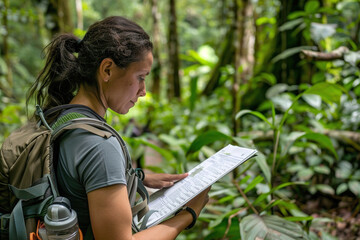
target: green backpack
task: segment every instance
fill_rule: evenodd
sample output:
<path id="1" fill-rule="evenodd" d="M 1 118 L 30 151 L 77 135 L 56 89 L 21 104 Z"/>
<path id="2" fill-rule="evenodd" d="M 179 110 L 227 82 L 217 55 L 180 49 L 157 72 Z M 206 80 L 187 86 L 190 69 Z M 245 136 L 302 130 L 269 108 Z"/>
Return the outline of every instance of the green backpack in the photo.
<path id="1" fill-rule="evenodd" d="M 48 207 L 59 194 L 57 189 L 54 165 L 56 165 L 56 141 L 65 131 L 80 128 L 105 138 L 113 136 L 117 139 L 124 153 L 127 163 L 126 175 L 129 200 L 132 207 L 133 219 L 136 215 L 139 220 L 148 213 L 148 206 L 149 196 L 140 178 L 144 176 L 141 169 L 133 169 L 131 163 L 131 159 L 125 143 L 116 130 L 104 122 L 95 119 L 89 118 L 79 113 L 71 112 L 61 117 L 50 127 L 46 122 L 45 117 L 65 109 L 71 108 L 73 105 L 61 105 L 43 113 L 40 107 L 37 105 L 37 114 L 42 119 L 38 123 L 30 122 L 24 126 L 10 134 L 3 144 L 0 151 L 0 216 L 1 220 L 0 233 L 0 239 L 14 239 L 24 240 L 29 239 L 30 233 L 36 231 L 36 225 L 38 220 L 42 220 L 46 213 Z M 133 221 L 132 228 L 135 233 L 145 228 L 145 222 L 140 228 Z M 87 231 L 85 239 L 89 239 L 93 238 L 91 231 Z"/>

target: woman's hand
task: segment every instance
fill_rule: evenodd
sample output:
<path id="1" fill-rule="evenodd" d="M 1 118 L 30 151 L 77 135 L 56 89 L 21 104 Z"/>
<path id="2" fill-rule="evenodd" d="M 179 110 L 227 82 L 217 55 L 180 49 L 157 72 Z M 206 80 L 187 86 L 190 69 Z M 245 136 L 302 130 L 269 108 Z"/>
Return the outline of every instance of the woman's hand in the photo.
<path id="1" fill-rule="evenodd" d="M 160 189 L 166 187 L 171 187 L 176 182 L 188 176 L 188 173 L 180 174 L 176 174 L 156 173 L 147 173 L 146 175 L 145 173 L 145 178 L 143 181 L 144 185 L 151 188 Z"/>

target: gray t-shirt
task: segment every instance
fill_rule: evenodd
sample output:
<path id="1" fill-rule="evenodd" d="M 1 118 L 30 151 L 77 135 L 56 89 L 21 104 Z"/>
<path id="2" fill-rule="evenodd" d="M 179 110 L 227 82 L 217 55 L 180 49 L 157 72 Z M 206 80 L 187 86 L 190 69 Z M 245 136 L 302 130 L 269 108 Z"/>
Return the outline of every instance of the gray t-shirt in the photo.
<path id="1" fill-rule="evenodd" d="M 77 129 L 66 132 L 61 138 L 59 144 L 59 157 L 56 169 L 57 182 L 60 195 L 69 199 L 72 207 L 77 212 L 80 229 L 85 233 L 90 223 L 87 195 L 89 192 L 100 188 L 116 184 L 126 184 L 126 178 L 125 174 L 126 166 L 126 160 L 119 143 L 114 136 L 106 139 L 82 129 Z M 99 118 L 90 113 L 83 113 L 90 117 Z"/>

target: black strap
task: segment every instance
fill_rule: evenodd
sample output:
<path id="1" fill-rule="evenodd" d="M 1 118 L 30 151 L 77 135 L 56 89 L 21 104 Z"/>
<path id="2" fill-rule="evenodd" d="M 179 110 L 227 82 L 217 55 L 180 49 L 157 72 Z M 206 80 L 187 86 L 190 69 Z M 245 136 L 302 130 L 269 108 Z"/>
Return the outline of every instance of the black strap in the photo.
<path id="1" fill-rule="evenodd" d="M 197 216 L 194 210 L 191 208 L 187 206 L 185 206 L 181 208 L 174 214 L 176 215 L 183 210 L 187 211 L 192 215 L 193 219 L 193 220 L 185 229 L 187 230 L 192 228 L 195 224 L 197 220 Z"/>

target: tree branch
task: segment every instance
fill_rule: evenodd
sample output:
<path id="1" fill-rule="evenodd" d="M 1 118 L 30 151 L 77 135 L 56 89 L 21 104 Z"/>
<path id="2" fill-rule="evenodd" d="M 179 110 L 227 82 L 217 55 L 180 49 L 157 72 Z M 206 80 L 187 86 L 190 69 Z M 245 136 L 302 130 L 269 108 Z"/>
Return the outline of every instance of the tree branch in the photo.
<path id="1" fill-rule="evenodd" d="M 347 47 L 343 46 L 340 47 L 330 52 L 319 52 L 308 50 L 303 50 L 301 51 L 304 56 L 305 57 L 311 60 L 324 61 L 329 61 L 339 59 L 343 59 L 345 53 L 349 52 L 349 50 Z"/>
<path id="2" fill-rule="evenodd" d="M 248 204 L 248 205 L 252 210 L 255 214 L 259 215 L 259 213 L 255 208 L 247 197 L 238 184 L 235 180 L 232 180 L 232 182 L 237 189 L 240 194 L 241 194 L 244 199 Z"/>
<path id="3" fill-rule="evenodd" d="M 225 240 L 227 235 L 229 231 L 231 226 L 231 222 L 232 218 L 233 218 L 237 216 L 242 212 L 248 209 L 248 207 L 244 208 L 241 209 L 237 212 L 231 215 L 228 219 L 228 224 L 223 237 L 222 240 Z"/>

